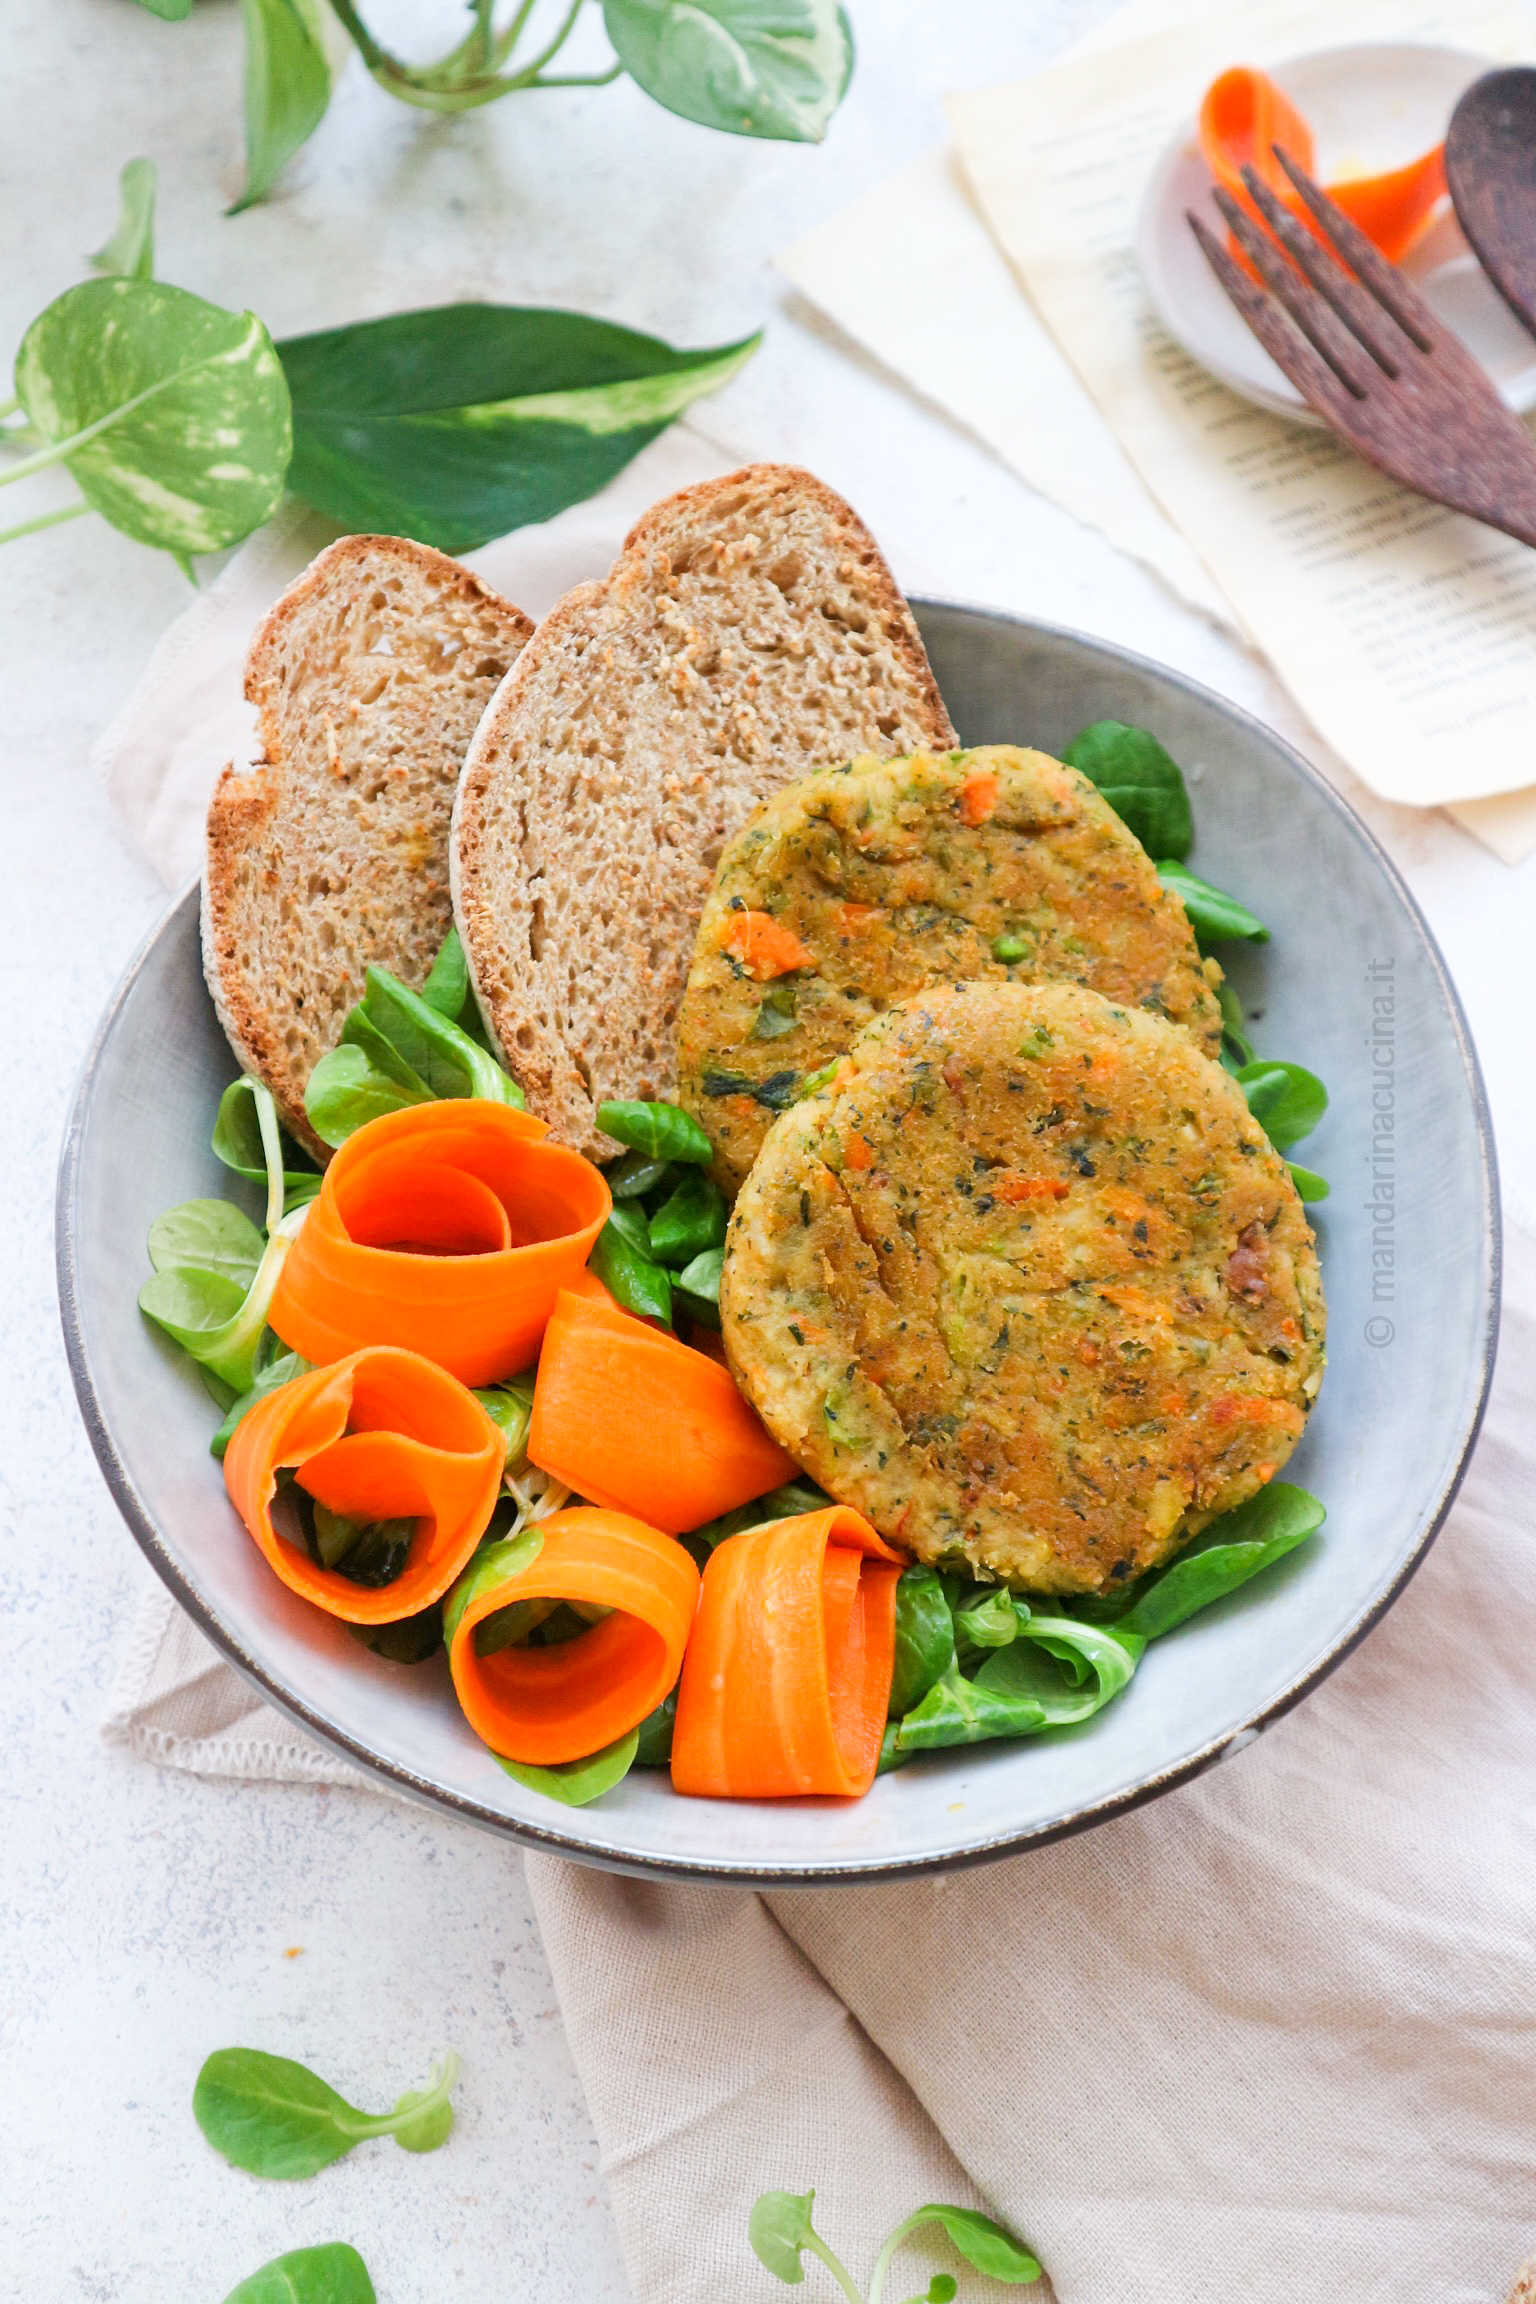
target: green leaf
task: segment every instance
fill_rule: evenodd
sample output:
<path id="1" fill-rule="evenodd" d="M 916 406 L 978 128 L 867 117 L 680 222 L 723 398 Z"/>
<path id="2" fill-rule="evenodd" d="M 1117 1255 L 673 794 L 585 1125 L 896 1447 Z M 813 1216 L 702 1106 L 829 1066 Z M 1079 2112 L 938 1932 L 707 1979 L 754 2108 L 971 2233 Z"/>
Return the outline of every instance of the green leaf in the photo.
<path id="1" fill-rule="evenodd" d="M 368 967 L 364 999 L 347 1015 L 341 1042 L 361 1046 L 377 1068 L 386 1069 L 393 1055 L 403 1086 L 419 1082 L 435 1098 L 478 1098 L 522 1109 L 526 1103 L 520 1086 L 452 1018 L 383 969 Z"/>
<path id="2" fill-rule="evenodd" d="M 289 485 L 308 502 L 354 529 L 405 534 L 449 552 L 467 551 L 525 524 L 542 521 L 595 493 L 697 398 L 722 386 L 757 348 L 760 337 L 692 352 L 575 312 L 462 303 L 404 313 L 286 341 L 278 348 L 294 399 L 294 451 Z"/>
<path id="3" fill-rule="evenodd" d="M 1115 1630 L 1150 1640 L 1161 1637 L 1204 1608 L 1225 1597 L 1311 1537 L 1321 1527 L 1326 1516 L 1324 1506 L 1308 1492 L 1287 1482 L 1273 1481 L 1239 1507 L 1211 1522 L 1192 1547 L 1146 1583 L 1125 1613 L 1115 1620 Z"/>
<path id="4" fill-rule="evenodd" d="M 954 1621 L 942 1578 L 929 1566 L 914 1566 L 903 1571 L 897 1583 L 895 1626 L 895 1661 L 889 1707 L 892 1718 L 899 1718 L 913 1710 L 955 1660 Z"/>
<path id="5" fill-rule="evenodd" d="M 228 213 L 236 214 L 265 197 L 288 161 L 320 124 L 331 98 L 331 76 L 318 13 L 323 0 L 242 0 L 245 40 L 244 90 L 246 146 L 246 185 Z"/>
<path id="6" fill-rule="evenodd" d="M 296 2061 L 252 2049 L 234 2048 L 214 2052 L 204 2063 L 194 2088 L 192 2112 L 206 2138 L 231 2164 L 257 2176 L 288 2181 L 311 2176 L 349 2152 L 365 2138 L 395 2134 L 402 2128 L 419 2136 L 436 2120 L 441 2143 L 450 2128 L 439 2119 L 457 2076 L 457 2057 L 444 2058 L 425 2092 L 403 2100 L 392 2113 L 373 2117 L 352 2106 L 314 2072 Z M 430 2148 L 414 2142 L 407 2149 Z"/>
<path id="7" fill-rule="evenodd" d="M 466 1007 L 473 1001 L 467 960 L 455 926 L 450 925 L 443 943 L 421 989 L 420 998 L 452 1022 L 461 1022 Z"/>
<path id="8" fill-rule="evenodd" d="M 749 2243 L 761 2263 L 785 2284 L 801 2284 L 805 2276 L 800 2254 L 813 2238 L 812 2211 L 815 2197 L 814 2190 L 798 2196 L 784 2190 L 761 2194 L 750 2212 L 748 2233 Z"/>
<path id="9" fill-rule="evenodd" d="M 347 2243 L 334 2242 L 292 2251 L 270 2261 L 242 2282 L 225 2298 L 225 2304 L 377 2304 L 376 2293 L 362 2256 Z"/>
<path id="10" fill-rule="evenodd" d="M 1168 859 L 1156 866 L 1162 885 L 1180 897 L 1191 928 L 1201 946 L 1235 940 L 1267 942 L 1271 931 L 1241 902 L 1211 886 L 1180 863 Z"/>
<path id="11" fill-rule="evenodd" d="M 697 1168 L 688 1171 L 650 1223 L 651 1251 L 656 1260 L 674 1267 L 689 1265 L 708 1251 L 720 1249 L 725 1239 L 729 1209 L 724 1196 L 708 1174 Z"/>
<path id="12" fill-rule="evenodd" d="M 780 140 L 820 142 L 847 86 L 854 56 L 848 21 L 834 0 L 604 0 L 605 27 L 622 64 L 647 94 L 676 114 L 726 132 Z"/>
<path id="13" fill-rule="evenodd" d="M 690 1260 L 677 1277 L 676 1286 L 691 1297 L 717 1309 L 723 1270 L 723 1247 L 716 1246 L 702 1251 Z"/>
<path id="14" fill-rule="evenodd" d="M 156 177 L 154 162 L 141 156 L 128 161 L 120 173 L 120 217 L 111 238 L 88 260 L 99 273 L 141 280 L 152 280 L 154 271 L 154 216 Z"/>
<path id="15" fill-rule="evenodd" d="M 286 1218 L 268 1238 L 257 1271 L 244 1291 L 223 1273 L 184 1268 L 156 1271 L 139 1291 L 138 1306 L 237 1396 L 253 1388 L 268 1308 L 293 1234 L 305 1210 Z"/>
<path id="16" fill-rule="evenodd" d="M 884 1766 L 919 1750 L 937 1749 L 1079 1724 L 1120 1694 L 1131 1678 L 1143 1643 L 1112 1630 L 1072 1619 L 1031 1617 L 1008 1646 L 995 1650 L 970 1680 L 952 1663 L 912 1711 L 888 1732 Z"/>
<path id="17" fill-rule="evenodd" d="M 589 1266 L 623 1309 L 641 1318 L 655 1318 L 670 1326 L 672 1318 L 672 1282 L 665 1268 L 645 1256 L 632 1242 L 619 1220 L 621 1216 L 640 1213 L 629 1203 L 619 1203 L 604 1226 L 589 1257 Z"/>
<path id="18" fill-rule="evenodd" d="M 311 1370 L 311 1364 L 296 1353 L 284 1352 L 256 1373 L 251 1386 L 236 1398 L 210 1442 L 210 1453 L 216 1458 L 222 1460 L 234 1431 L 249 1409 L 269 1393 Z"/>
<path id="19" fill-rule="evenodd" d="M 1254 1060 L 1255 1053 L 1251 1040 L 1246 1036 L 1244 1010 L 1240 999 L 1230 981 L 1226 980 L 1218 988 L 1217 995 L 1223 1022 L 1223 1032 L 1220 1059 L 1223 1066 L 1236 1076 L 1244 1065 Z"/>
<path id="20" fill-rule="evenodd" d="M 649 1220 L 643 1208 L 633 1201 L 615 1204 L 610 1219 L 615 1230 L 636 1255 L 648 1262 L 657 1261 L 653 1254 Z"/>
<path id="21" fill-rule="evenodd" d="M 265 1245 L 262 1234 L 244 1213 L 229 1202 L 217 1199 L 200 1199 L 183 1203 L 159 1215 L 150 1226 L 147 1245 L 150 1262 L 157 1273 L 183 1270 L 212 1273 L 234 1282 L 242 1299 L 261 1263 Z"/>
<path id="22" fill-rule="evenodd" d="M 1314 1171 L 1293 1162 L 1288 1164 L 1289 1172 L 1300 1199 L 1307 1204 L 1317 1203 L 1330 1197 L 1331 1188 L 1327 1180 Z"/>
<path id="23" fill-rule="evenodd" d="M 191 13 L 191 0 L 139 0 L 139 4 L 152 14 L 166 21 L 185 21 Z"/>
<path id="24" fill-rule="evenodd" d="M 1032 2252 L 998 2223 L 977 2211 L 943 2204 L 925 2204 L 913 2217 L 938 2222 L 957 2251 L 978 2271 L 1003 2284 L 1029 2284 L 1041 2278 L 1043 2268 Z"/>
<path id="25" fill-rule="evenodd" d="M 526 1376 L 495 1387 L 475 1390 L 475 1396 L 502 1434 L 505 1447 L 505 1467 L 514 1471 L 524 1463 L 532 1411 L 534 1378 L 531 1372 Z"/>
<path id="26" fill-rule="evenodd" d="M 1064 750 L 1062 758 L 1089 778 L 1151 857 L 1183 862 L 1193 841 L 1193 819 L 1185 781 L 1176 763 L 1149 731 L 1106 719 L 1083 730 Z"/>
<path id="27" fill-rule="evenodd" d="M 675 1688 L 646 1719 L 639 1724 L 634 1765 L 644 1768 L 664 1768 L 670 1765 L 677 1700 Z"/>
<path id="28" fill-rule="evenodd" d="M 466 1608 L 474 1600 L 520 1574 L 539 1557 L 544 1540 L 536 1525 L 511 1538 L 498 1537 L 482 1540 L 443 1604 L 444 1643 L 451 1647 Z"/>
<path id="29" fill-rule="evenodd" d="M 361 1047 L 344 1042 L 323 1055 L 311 1073 L 305 1092 L 305 1108 L 310 1124 L 321 1141 L 335 1147 L 374 1118 L 432 1100 L 430 1090 L 411 1091 L 373 1064 Z"/>
<path id="30" fill-rule="evenodd" d="M 659 1159 L 637 1151 L 627 1153 L 604 1172 L 615 1202 L 641 1199 L 668 1180 L 673 1163 L 666 1159 Z"/>
<path id="31" fill-rule="evenodd" d="M 49 446 L 70 450 L 64 459 L 88 502 L 129 537 L 181 556 L 213 552 L 244 537 L 268 518 L 281 498 L 292 440 L 287 384 L 267 332 L 253 313 L 234 314 L 161 282 L 118 278 L 81 283 L 54 301 L 27 330 L 16 361 L 15 389 L 35 430 Z"/>
<path id="32" fill-rule="evenodd" d="M 570 1807 L 586 1806 L 621 1781 L 635 1761 L 638 1745 L 638 1729 L 631 1732 L 590 1757 L 546 1768 L 516 1762 L 494 1754 L 503 1770 L 524 1786 Z"/>
<path id="33" fill-rule="evenodd" d="M 1031 1613 L 1028 1606 L 1002 1587 L 983 1588 L 965 1598 L 955 1610 L 953 1622 L 956 1646 L 992 1651 L 1009 1645 L 1017 1636 L 1023 1622 L 1027 1622 Z"/>
<path id="34" fill-rule="evenodd" d="M 440 1652 L 443 1646 L 443 1621 L 441 1604 L 435 1604 L 416 1615 L 377 1625 L 348 1623 L 346 1628 L 350 1636 L 362 1646 L 390 1661 L 409 1665 L 421 1662 Z"/>
<path id="35" fill-rule="evenodd" d="M 1277 1150 L 1283 1151 L 1316 1129 L 1328 1107 L 1328 1094 L 1321 1080 L 1301 1066 L 1269 1059 L 1258 1059 L 1242 1066 L 1236 1075 L 1254 1117 L 1264 1129 Z"/>
<path id="36" fill-rule="evenodd" d="M 795 1517 L 825 1509 L 833 1500 L 814 1483 L 803 1477 L 779 1487 L 704 1524 L 690 1533 L 694 1542 L 711 1550 L 731 1536 L 781 1519 Z"/>
<path id="37" fill-rule="evenodd" d="M 707 1168 L 713 1160 L 713 1148 L 706 1133 L 695 1119 L 673 1103 L 612 1100 L 599 1104 L 596 1115 L 597 1126 L 605 1134 L 652 1159 L 671 1160 Z"/>
<path id="38" fill-rule="evenodd" d="M 244 1075 L 229 1086 L 221 1097 L 211 1144 L 214 1154 L 224 1165 L 252 1182 L 267 1183 L 268 1169 L 262 1135 L 259 1098 L 271 1093 Z M 285 1157 L 283 1176 L 286 1209 L 316 1195 L 323 1180 L 317 1170 L 307 1165 L 289 1169 Z"/>

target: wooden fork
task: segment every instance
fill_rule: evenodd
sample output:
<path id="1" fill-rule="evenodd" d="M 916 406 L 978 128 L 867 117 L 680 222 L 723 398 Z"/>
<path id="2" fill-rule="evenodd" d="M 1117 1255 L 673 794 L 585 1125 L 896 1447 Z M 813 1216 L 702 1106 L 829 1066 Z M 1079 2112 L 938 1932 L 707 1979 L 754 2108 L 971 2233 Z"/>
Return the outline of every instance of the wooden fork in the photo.
<path id="1" fill-rule="evenodd" d="M 1536 443 L 1458 338 L 1437 320 L 1403 275 L 1277 144 L 1273 153 L 1323 233 L 1319 240 L 1248 167 L 1242 180 L 1274 238 L 1268 239 L 1222 187 L 1213 195 L 1236 240 L 1265 285 L 1260 288 L 1193 211 L 1187 219 L 1228 296 L 1267 351 L 1316 412 L 1367 461 L 1418 493 L 1536 546 Z"/>

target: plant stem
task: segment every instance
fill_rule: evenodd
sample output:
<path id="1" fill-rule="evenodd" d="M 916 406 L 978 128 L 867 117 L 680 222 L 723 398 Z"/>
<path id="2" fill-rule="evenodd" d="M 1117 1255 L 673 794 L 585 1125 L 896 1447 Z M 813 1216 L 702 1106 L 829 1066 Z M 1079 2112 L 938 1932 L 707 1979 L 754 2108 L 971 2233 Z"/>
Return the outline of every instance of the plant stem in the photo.
<path id="1" fill-rule="evenodd" d="M 497 69 L 506 64 L 512 54 L 534 8 L 535 0 L 522 0 L 505 29 L 496 39 L 494 51 L 494 63 Z"/>
<path id="2" fill-rule="evenodd" d="M 540 76 L 526 83 L 529 88 L 586 87 L 596 87 L 609 84 L 621 76 L 624 69 L 623 64 L 616 60 L 612 66 L 602 73 L 587 75 Z"/>
<path id="3" fill-rule="evenodd" d="M 0 419 L 7 418 L 18 411 L 21 405 L 19 396 L 12 396 L 9 400 L 0 405 Z"/>
<path id="4" fill-rule="evenodd" d="M 865 2304 L 843 2265 L 821 2236 L 812 2229 L 804 2244 L 807 2250 L 817 2256 L 827 2267 L 850 2304 Z"/>
<path id="5" fill-rule="evenodd" d="M 569 37 L 579 16 L 585 0 L 571 0 L 571 4 L 563 21 L 544 49 L 517 74 L 514 84 L 520 86 L 530 86 L 536 83 L 539 74 L 553 58 Z"/>
<path id="6" fill-rule="evenodd" d="M 5 543 L 62 523 L 92 511 L 94 507 L 81 500 L 14 526 L 0 532 L 0 545 Z"/>
<path id="7" fill-rule="evenodd" d="M 920 2213 L 907 2218 L 897 2225 L 884 2242 L 877 2257 L 870 2283 L 868 2304 L 881 2304 L 885 2279 L 892 2261 L 903 2242 L 926 2219 Z"/>
<path id="8" fill-rule="evenodd" d="M 157 381 L 112 409 L 93 423 L 0 471 L 0 486 L 8 485 L 63 461 L 146 402 L 190 374 L 201 363 L 191 363 L 186 367 Z"/>

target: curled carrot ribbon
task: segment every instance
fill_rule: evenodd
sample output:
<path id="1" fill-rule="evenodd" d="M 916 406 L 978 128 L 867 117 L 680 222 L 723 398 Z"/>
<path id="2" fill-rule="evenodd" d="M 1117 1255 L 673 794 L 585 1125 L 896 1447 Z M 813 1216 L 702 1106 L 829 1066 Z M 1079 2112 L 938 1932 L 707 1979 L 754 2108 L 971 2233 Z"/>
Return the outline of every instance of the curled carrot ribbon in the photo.
<path id="1" fill-rule="evenodd" d="M 1315 173 L 1315 143 L 1308 123 L 1274 81 L 1256 68 L 1237 67 L 1219 76 L 1202 102 L 1199 125 L 1201 152 L 1214 177 L 1257 223 L 1262 221 L 1241 177 L 1248 165 L 1285 206 L 1311 227 L 1311 216 L 1274 156 L 1273 146 L 1279 143 L 1309 176 Z M 1401 168 L 1373 176 L 1344 179 L 1327 187 L 1330 195 L 1391 262 L 1399 262 L 1421 238 L 1446 190 L 1443 144 Z"/>
<path id="2" fill-rule="evenodd" d="M 415 1614 L 442 1597 L 463 1569 L 488 1524 L 501 1484 L 506 1449 L 503 1436 L 470 1391 L 432 1362 L 410 1351 L 374 1346 L 295 1379 L 260 1399 L 237 1424 L 224 1458 L 224 1474 L 230 1498 L 270 1565 L 289 1588 L 338 1618 L 358 1624 L 388 1624 Z M 358 1524 L 416 1520 L 403 1565 L 390 1582 L 372 1587 L 319 1564 L 275 1528 L 271 1511 L 280 1468 L 293 1468 L 296 1485 L 328 1513 Z"/>
<path id="3" fill-rule="evenodd" d="M 893 1676 L 896 1587 L 903 1563 L 861 1515 L 847 1507 L 834 1507 L 744 1532 L 719 1544 L 707 1564 L 696 1623 L 681 1673 L 672 1752 L 672 1781 L 678 1793 L 716 1798 L 858 1797 L 869 1789 L 876 1771 Z"/>
<path id="4" fill-rule="evenodd" d="M 366 1345 L 398 1345 L 424 1354 L 467 1385 L 486 1385 L 516 1372 L 532 1361 L 559 1289 L 577 1278 L 612 1206 L 602 1173 L 573 1151 L 544 1142 L 545 1123 L 510 1107 L 475 1099 L 453 1099 L 416 1106 L 372 1120 L 349 1137 L 331 1160 L 317 1198 L 284 1264 L 268 1316 L 282 1340 L 313 1363 L 325 1363 Z"/>
<path id="5" fill-rule="evenodd" d="M 563 1290 L 549 1321 L 539 1362 L 528 1446 L 532 1462 L 590 1500 L 637 1517 L 674 1535 L 695 1527 L 793 1478 L 797 1467 L 769 1434 L 719 1362 L 622 1311 L 571 1290 Z"/>
<path id="6" fill-rule="evenodd" d="M 547 1767 L 586 1757 L 628 1734 L 662 1702 L 677 1680 L 697 1601 L 700 1574 L 690 1555 L 671 1537 L 624 1513 L 580 1507 L 554 1513 L 522 1537 L 489 1546 L 450 1599 L 444 1618 L 454 1688 L 470 1725 L 491 1750 L 518 1763 Z M 556 1599 L 611 1611 L 578 1637 L 549 1647 L 505 1646 L 480 1654 L 475 1631 L 487 1618 L 519 1602 Z"/>

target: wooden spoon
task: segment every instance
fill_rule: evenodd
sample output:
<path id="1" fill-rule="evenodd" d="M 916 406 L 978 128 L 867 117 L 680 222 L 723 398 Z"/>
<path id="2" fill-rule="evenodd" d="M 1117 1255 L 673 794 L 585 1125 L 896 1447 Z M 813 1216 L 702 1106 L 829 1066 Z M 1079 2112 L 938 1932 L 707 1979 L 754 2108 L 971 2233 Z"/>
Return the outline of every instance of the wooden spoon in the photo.
<path id="1" fill-rule="evenodd" d="M 1515 67 L 1487 73 L 1466 91 L 1453 113 L 1446 144 L 1446 171 L 1450 193 L 1461 228 L 1489 276 L 1524 326 L 1536 336 L 1536 67 Z"/>

